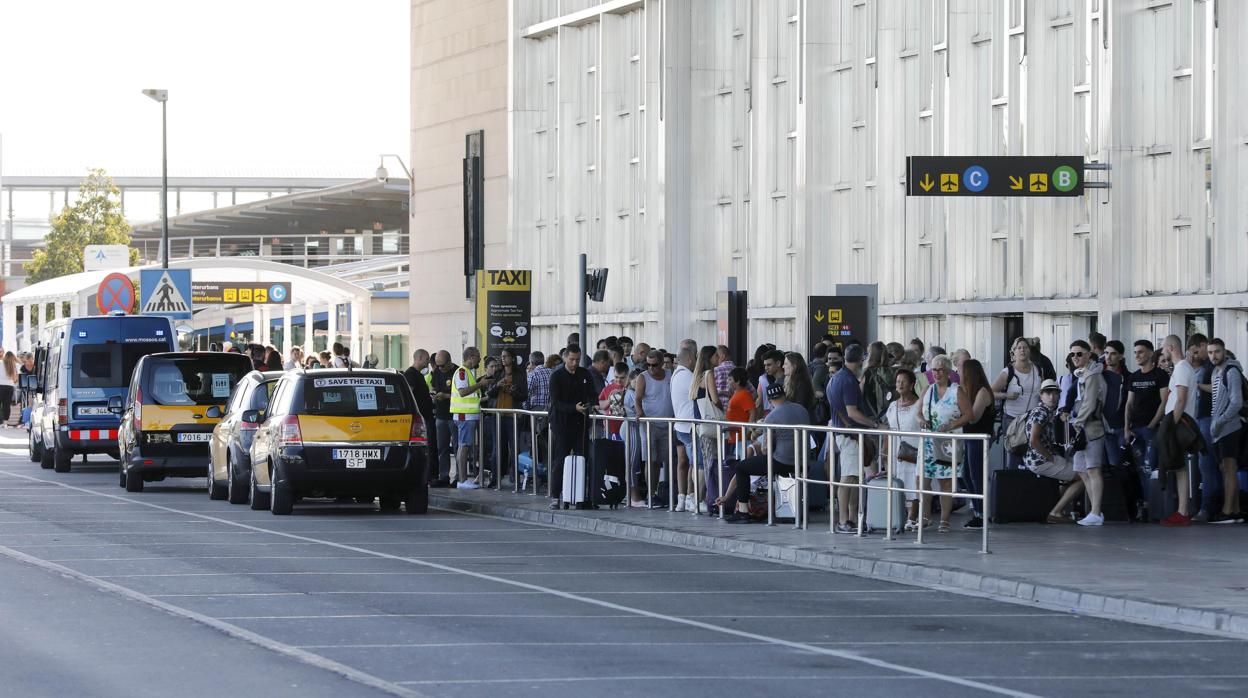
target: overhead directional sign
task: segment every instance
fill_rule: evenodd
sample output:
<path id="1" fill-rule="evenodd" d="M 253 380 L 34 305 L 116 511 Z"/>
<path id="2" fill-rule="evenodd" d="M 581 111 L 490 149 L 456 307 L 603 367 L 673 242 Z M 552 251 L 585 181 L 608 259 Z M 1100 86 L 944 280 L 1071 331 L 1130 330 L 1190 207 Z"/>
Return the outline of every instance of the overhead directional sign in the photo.
<path id="1" fill-rule="evenodd" d="M 979 196 L 1068 197 L 1081 196 L 1084 192 L 1084 162 L 1081 157 L 1001 156 L 978 157 L 910 156 L 907 160 L 907 196 Z"/>
<path id="2" fill-rule="evenodd" d="M 190 319 L 192 315 L 191 290 L 191 271 L 187 269 L 160 269 L 140 271 L 141 315 L 160 315 L 176 319 Z"/>
<path id="3" fill-rule="evenodd" d="M 130 265 L 129 248 L 125 245 L 86 245 L 83 254 L 84 271 L 108 270 L 124 268 Z"/>
<path id="4" fill-rule="evenodd" d="M 192 284 L 191 294 L 193 303 L 198 304 L 291 304 L 291 282 L 203 282 L 197 281 Z"/>

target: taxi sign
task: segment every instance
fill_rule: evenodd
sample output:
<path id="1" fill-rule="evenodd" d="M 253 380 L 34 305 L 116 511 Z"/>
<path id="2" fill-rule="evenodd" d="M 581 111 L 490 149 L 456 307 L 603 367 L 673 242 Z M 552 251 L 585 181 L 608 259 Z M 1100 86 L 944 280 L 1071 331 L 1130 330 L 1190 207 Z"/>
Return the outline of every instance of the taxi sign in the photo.
<path id="1" fill-rule="evenodd" d="M 382 377 L 331 377 L 329 378 L 314 378 L 313 382 L 313 386 L 317 388 L 332 387 L 351 387 L 374 386 L 386 386 L 386 380 Z"/>
<path id="2" fill-rule="evenodd" d="M 945 196 L 1074 197 L 1083 195 L 1085 186 L 1083 174 L 1085 166 L 1083 157 L 1010 156 L 966 157 L 960 156 L 908 156 L 906 160 L 906 196 Z"/>

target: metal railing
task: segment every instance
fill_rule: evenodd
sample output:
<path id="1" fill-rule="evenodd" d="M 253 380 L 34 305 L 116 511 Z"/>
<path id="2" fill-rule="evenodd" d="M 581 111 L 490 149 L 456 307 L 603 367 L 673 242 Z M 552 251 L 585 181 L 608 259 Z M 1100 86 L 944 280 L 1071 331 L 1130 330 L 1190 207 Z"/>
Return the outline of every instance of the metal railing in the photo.
<path id="1" fill-rule="evenodd" d="M 723 465 L 727 460 L 725 435 L 737 429 L 737 438 L 749 441 L 748 434 L 759 434 L 764 446 L 767 466 L 767 525 L 775 526 L 775 448 L 777 431 L 791 432 L 794 442 L 793 479 L 799 484 L 794 510 L 794 529 L 807 530 L 809 522 L 809 488 L 813 485 L 829 486 L 830 531 L 834 530 L 838 520 L 836 506 L 843 495 L 836 493 L 841 487 L 855 490 L 859 501 L 856 508 L 856 536 L 866 535 L 866 497 L 871 489 L 886 492 L 884 540 L 893 540 L 898 530 L 893 527 L 896 493 L 916 495 L 920 499 L 934 496 L 980 501 L 981 511 L 981 553 L 988 553 L 990 536 L 990 435 L 921 431 L 909 431 L 721 421 L 695 418 L 657 417 L 640 418 L 590 414 L 591 423 L 621 422 L 625 433 L 625 503 L 632 503 L 633 478 L 632 451 L 639 446 L 643 449 L 647 507 L 653 509 L 654 485 L 653 441 L 654 425 L 665 425 L 667 459 L 662 467 L 668 482 L 668 508 L 674 510 L 676 493 L 674 432 L 677 424 L 691 424 L 694 447 L 689 454 L 690 480 L 695 507 L 701 512 L 702 467 L 709 458 L 701 451 L 714 433 L 714 466 L 721 502 L 726 494 Z M 494 447 L 496 470 L 502 471 L 501 434 L 503 417 L 512 416 L 512 456 L 513 491 L 519 492 L 518 461 L 520 451 L 518 419 L 526 415 L 530 421 L 533 494 L 538 495 L 537 419 L 549 419 L 548 413 L 528 410 L 483 408 L 484 415 L 496 415 Z M 902 439 L 919 439 L 920 447 L 916 456 L 917 486 L 913 488 L 895 484 L 894 456 Z M 980 448 L 981 492 L 959 492 L 957 486 L 964 448 Z M 842 480 L 837 480 L 835 441 L 837 435 L 852 437 L 857 441 L 857 481 L 844 481 L 845 463 L 841 464 Z M 943 441 L 952 442 L 949 478 L 926 478 L 923 456 Z M 825 434 L 826 480 L 810 477 L 811 439 L 812 434 Z M 864 440 L 869 438 L 887 444 L 888 449 L 876 448 L 883 485 L 865 479 L 870 466 L 865 460 Z M 547 496 L 556 497 L 553 479 L 553 430 L 548 429 L 546 450 Z M 920 511 L 915 544 L 923 544 L 927 511 Z M 950 491 L 926 488 L 926 480 L 951 480 Z M 634 444 L 633 427 L 644 428 L 647 437 Z M 484 438 L 478 440 L 479 463 L 485 464 Z M 502 473 L 496 473 L 496 489 L 502 490 Z M 718 517 L 724 518 L 726 507 L 720 505 Z M 478 485 L 484 470 L 478 467 Z"/>

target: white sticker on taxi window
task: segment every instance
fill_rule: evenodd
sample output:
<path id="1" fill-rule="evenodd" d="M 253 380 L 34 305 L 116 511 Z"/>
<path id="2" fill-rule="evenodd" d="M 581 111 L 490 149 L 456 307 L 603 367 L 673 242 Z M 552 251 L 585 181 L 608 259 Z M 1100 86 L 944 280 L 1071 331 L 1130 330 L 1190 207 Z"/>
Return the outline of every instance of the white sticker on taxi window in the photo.
<path id="1" fill-rule="evenodd" d="M 339 403 L 342 402 L 341 393 L 337 392 L 326 392 L 322 394 L 322 399 L 324 403 Z"/>
<path id="2" fill-rule="evenodd" d="M 357 408 L 361 410 L 377 410 L 377 405 L 376 388 L 371 386 L 362 386 L 360 387 L 355 387 L 356 399 Z"/>
<path id="3" fill-rule="evenodd" d="M 330 377 L 328 378 L 314 378 L 313 383 L 315 388 L 336 387 L 379 386 L 387 384 L 385 378 L 379 377 Z"/>
<path id="4" fill-rule="evenodd" d="M 212 397 L 217 398 L 228 397 L 231 389 L 231 374 L 226 374 L 214 373 L 212 376 Z"/>

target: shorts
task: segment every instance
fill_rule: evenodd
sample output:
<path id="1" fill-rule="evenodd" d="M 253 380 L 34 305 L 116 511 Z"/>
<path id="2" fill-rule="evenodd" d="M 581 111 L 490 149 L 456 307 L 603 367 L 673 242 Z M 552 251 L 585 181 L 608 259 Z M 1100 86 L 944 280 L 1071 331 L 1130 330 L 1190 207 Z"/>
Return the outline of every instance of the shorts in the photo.
<path id="1" fill-rule="evenodd" d="M 475 445 L 475 435 L 477 431 L 480 420 L 466 420 L 455 422 L 457 426 L 457 444 L 462 447 Z"/>
<path id="2" fill-rule="evenodd" d="M 858 477 L 859 445 L 858 436 L 854 435 L 835 434 L 835 444 L 838 452 L 837 469 L 837 478 Z M 863 463 L 863 472 L 867 477 L 875 473 L 874 463 Z"/>
<path id="3" fill-rule="evenodd" d="M 693 447 L 693 431 L 685 432 L 674 430 L 674 433 L 679 443 L 685 447 L 687 457 L 692 459 Z"/>
<path id="4" fill-rule="evenodd" d="M 1219 461 L 1227 459 L 1238 459 L 1240 455 L 1241 439 L 1241 434 L 1243 429 L 1242 427 L 1214 442 L 1214 454 Z"/>
<path id="5" fill-rule="evenodd" d="M 1090 469 L 1104 466 L 1106 462 L 1106 457 L 1104 437 L 1089 440 L 1085 449 L 1074 454 L 1072 461 L 1073 468 L 1076 473 L 1086 472 Z"/>
<path id="6" fill-rule="evenodd" d="M 1051 478 L 1063 482 L 1068 482 L 1073 480 L 1077 477 L 1074 469 L 1068 460 L 1059 456 L 1055 456 L 1054 460 L 1042 463 L 1032 470 L 1038 476 Z"/>

